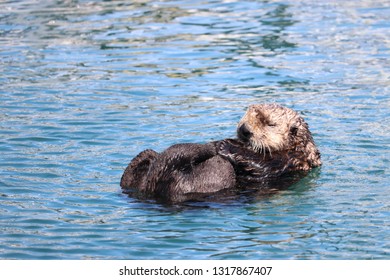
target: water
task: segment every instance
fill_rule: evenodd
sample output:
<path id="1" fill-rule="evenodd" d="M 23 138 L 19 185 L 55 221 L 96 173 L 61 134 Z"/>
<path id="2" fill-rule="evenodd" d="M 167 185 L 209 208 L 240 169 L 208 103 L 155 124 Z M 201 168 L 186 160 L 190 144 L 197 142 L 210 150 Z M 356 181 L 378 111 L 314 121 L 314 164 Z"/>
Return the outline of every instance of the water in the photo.
<path id="1" fill-rule="evenodd" d="M 390 119 L 390 10 L 388 1 L 162 1 L 30 1 L 1 1 L 0 6 L 0 258 L 9 259 L 390 259 L 389 159 Z M 234 136 L 235 126 L 250 103 L 277 102 L 301 112 L 309 124 L 322 155 L 324 165 L 288 190 L 269 196 L 171 207 L 127 197 L 120 191 L 119 182 L 122 172 L 131 158 L 144 149 L 151 148 L 160 151 L 177 142 L 204 142 Z"/>

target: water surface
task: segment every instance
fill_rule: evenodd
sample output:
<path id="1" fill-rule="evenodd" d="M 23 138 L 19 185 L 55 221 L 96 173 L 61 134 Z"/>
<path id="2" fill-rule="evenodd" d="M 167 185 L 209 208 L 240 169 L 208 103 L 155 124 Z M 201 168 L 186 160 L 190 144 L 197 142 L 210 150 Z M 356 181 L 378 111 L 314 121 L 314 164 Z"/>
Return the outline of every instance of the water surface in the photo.
<path id="1" fill-rule="evenodd" d="M 0 7 L 0 259 L 15 259 L 390 259 L 389 159 L 390 133 L 390 76 L 390 9 L 387 1 L 75 1 L 1 1 Z M 269 196 L 171 207 L 127 197 L 120 191 L 119 180 L 129 160 L 146 147 L 161 151 L 170 145 L 182 142 L 204 142 L 234 136 L 235 126 L 250 103 L 277 102 L 301 112 L 309 124 L 322 155 L 324 165 L 288 190 Z"/>

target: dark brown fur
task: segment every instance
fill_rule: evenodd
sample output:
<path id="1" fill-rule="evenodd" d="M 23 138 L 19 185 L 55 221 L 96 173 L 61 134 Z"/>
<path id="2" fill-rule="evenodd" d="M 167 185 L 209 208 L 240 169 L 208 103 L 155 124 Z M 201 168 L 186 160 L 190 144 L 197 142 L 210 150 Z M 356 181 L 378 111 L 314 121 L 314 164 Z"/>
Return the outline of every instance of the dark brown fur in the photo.
<path id="1" fill-rule="evenodd" d="M 307 124 L 295 111 L 275 104 L 260 104 L 251 106 L 239 123 L 237 131 L 238 139 L 228 139 L 202 144 L 176 144 L 161 153 L 150 150 L 143 151 L 130 162 L 121 179 L 121 187 L 126 190 L 130 190 L 168 202 L 178 202 L 217 192 L 226 189 L 243 186 L 249 183 L 263 184 L 269 180 L 275 180 L 284 175 L 296 171 L 307 171 L 314 167 L 321 165 L 320 154 L 314 143 Z"/>
<path id="2" fill-rule="evenodd" d="M 218 141 L 205 144 L 177 144 L 170 147 L 162 153 L 157 153 L 152 150 L 146 150 L 142 152 L 134 158 L 126 169 L 121 180 L 121 187 L 125 189 L 130 189 L 134 188 L 139 192 L 167 202 L 178 202 L 198 197 L 202 195 L 214 193 L 227 188 L 232 188 L 236 185 L 234 167 L 226 160 L 217 154 L 217 147 Z"/>

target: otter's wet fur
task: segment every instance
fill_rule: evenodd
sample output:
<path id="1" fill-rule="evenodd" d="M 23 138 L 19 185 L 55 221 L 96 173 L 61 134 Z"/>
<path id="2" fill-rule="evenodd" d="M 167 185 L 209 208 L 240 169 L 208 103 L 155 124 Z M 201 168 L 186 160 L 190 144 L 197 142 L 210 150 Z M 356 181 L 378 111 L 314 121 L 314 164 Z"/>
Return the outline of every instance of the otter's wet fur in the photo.
<path id="1" fill-rule="evenodd" d="M 179 202 L 196 198 L 208 194 L 217 192 L 221 190 L 234 187 L 236 183 L 234 169 L 231 163 L 218 154 L 217 141 L 205 144 L 177 144 L 170 147 L 161 153 L 158 153 L 150 149 L 142 152 L 133 159 L 128 166 L 122 176 L 120 185 L 123 189 L 144 197 L 152 197 L 163 202 Z"/>
<path id="2" fill-rule="evenodd" d="M 238 139 L 228 139 L 202 144 L 177 144 L 170 147 L 161 153 L 149 149 L 142 152 L 131 161 L 121 178 L 121 186 L 125 191 L 148 197 L 152 197 L 165 202 L 179 202 L 184 201 L 234 188 L 240 189 L 249 186 L 267 187 L 269 182 L 274 182 L 286 175 L 298 172 L 304 175 L 311 169 L 321 165 L 320 154 L 314 142 L 307 124 L 299 114 L 293 110 L 276 104 L 259 104 L 249 106 L 248 110 L 238 124 L 237 129 Z"/>

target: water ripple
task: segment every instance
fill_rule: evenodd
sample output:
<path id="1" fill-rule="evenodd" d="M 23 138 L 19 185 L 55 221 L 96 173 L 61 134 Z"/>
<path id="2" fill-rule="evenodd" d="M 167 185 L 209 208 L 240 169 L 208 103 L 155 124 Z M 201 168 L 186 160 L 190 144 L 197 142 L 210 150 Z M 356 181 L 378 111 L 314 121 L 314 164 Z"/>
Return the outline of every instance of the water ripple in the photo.
<path id="1" fill-rule="evenodd" d="M 316 1 L 161 1 L 59 1 L 52 3 L 37 1 L 1 1 L 0 6 L 0 168 L 0 258 L 5 259 L 388 259 L 390 254 L 388 197 L 390 117 L 389 78 L 389 10 L 387 1 L 335 1 L 320 3 Z M 309 124 L 322 154 L 324 166 L 285 191 L 272 196 L 228 197 L 224 200 L 169 206 L 127 197 L 119 189 L 119 179 L 128 161 L 143 149 L 151 148 L 160 151 L 177 142 L 203 142 L 234 136 L 235 126 L 249 103 L 278 102 L 301 112 Z"/>

